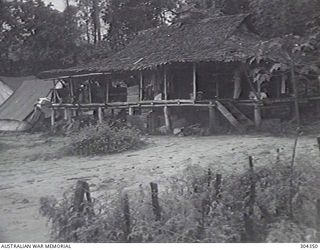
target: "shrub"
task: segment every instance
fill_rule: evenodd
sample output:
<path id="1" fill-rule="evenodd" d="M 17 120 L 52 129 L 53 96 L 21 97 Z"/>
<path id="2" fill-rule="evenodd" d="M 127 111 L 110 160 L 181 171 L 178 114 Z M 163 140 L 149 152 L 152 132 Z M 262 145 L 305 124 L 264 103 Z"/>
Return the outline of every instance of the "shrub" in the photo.
<path id="1" fill-rule="evenodd" d="M 53 240 L 77 242 L 245 242 L 249 241 L 258 242 L 315 242 L 316 222 L 317 213 L 314 202 L 320 189 L 317 183 L 318 170 L 305 163 L 294 170 L 294 175 L 290 175 L 290 169 L 284 164 L 278 162 L 270 167 L 256 169 L 253 175 L 249 170 L 241 174 L 224 176 L 221 189 L 217 190 L 217 184 L 211 171 L 205 171 L 200 166 L 194 165 L 188 167 L 180 177 L 170 177 L 168 186 L 160 186 L 161 221 L 156 221 L 152 208 L 149 187 L 140 186 L 139 190 L 133 190 L 129 193 L 130 215 L 130 233 L 126 236 L 123 207 L 120 199 L 115 199 L 114 193 L 104 198 L 105 203 L 92 202 L 94 213 L 89 214 L 85 212 L 78 214 L 72 213 L 72 193 L 59 203 L 53 203 L 42 201 L 42 211 L 52 211 L 44 213 L 52 222 Z M 248 220 L 248 199 L 250 199 L 252 180 L 255 184 L 253 211 Z M 293 205 L 293 218 L 289 208 Z M 290 186 L 290 177 L 295 185 Z"/>
<path id="2" fill-rule="evenodd" d="M 107 123 L 94 125 L 90 125 L 82 128 L 78 131 L 76 131 L 70 134 L 71 142 L 67 149 L 68 154 L 73 155 L 94 155 L 110 153 L 116 153 L 131 149 L 136 148 L 142 144 L 140 133 L 137 129 L 124 125 L 118 122 L 114 122 L 110 124 Z"/>

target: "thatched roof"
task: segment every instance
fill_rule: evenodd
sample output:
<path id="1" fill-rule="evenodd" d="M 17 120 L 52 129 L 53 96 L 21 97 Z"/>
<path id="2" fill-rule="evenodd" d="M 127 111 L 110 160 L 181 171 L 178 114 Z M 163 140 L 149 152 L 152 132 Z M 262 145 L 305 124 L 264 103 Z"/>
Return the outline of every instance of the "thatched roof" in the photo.
<path id="1" fill-rule="evenodd" d="M 197 20 L 183 20 L 170 26 L 162 26 L 158 28 L 150 29 L 143 32 L 139 35 L 121 51 L 103 60 L 95 61 L 86 65 L 60 70 L 47 71 L 40 74 L 42 78 L 66 75 L 81 74 L 93 72 L 108 72 L 117 71 L 140 70 L 148 68 L 153 68 L 162 65 L 180 62 L 204 62 L 213 61 L 220 62 L 243 61 L 257 53 L 257 46 L 260 42 L 259 38 L 250 32 L 240 28 L 248 16 L 246 13 L 241 15 L 225 16 L 212 16 L 208 18 Z"/>

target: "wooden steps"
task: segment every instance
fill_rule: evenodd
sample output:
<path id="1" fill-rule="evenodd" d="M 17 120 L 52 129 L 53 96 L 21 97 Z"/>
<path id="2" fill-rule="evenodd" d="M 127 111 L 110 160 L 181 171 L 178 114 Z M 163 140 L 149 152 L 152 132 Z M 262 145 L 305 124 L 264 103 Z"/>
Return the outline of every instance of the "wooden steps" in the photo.
<path id="1" fill-rule="evenodd" d="M 254 123 L 247 117 L 237 108 L 229 101 L 219 102 L 221 101 L 215 101 L 217 108 L 228 121 L 240 132 L 244 132 L 248 129 L 247 128 L 254 125 Z"/>

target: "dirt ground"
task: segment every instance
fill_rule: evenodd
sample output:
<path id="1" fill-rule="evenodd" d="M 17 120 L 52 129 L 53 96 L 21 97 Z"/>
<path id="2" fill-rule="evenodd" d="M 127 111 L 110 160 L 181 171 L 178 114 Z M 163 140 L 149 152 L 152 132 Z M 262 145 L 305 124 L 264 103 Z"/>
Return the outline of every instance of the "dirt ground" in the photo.
<path id="1" fill-rule="evenodd" d="M 247 167 L 248 155 L 254 156 L 254 163 L 256 167 L 266 166 L 276 160 L 276 149 L 280 147 L 280 156 L 282 160 L 289 160 L 291 156 L 294 138 L 257 135 L 229 135 L 205 137 L 147 137 L 148 145 L 139 150 L 126 152 L 121 154 L 91 157 L 60 157 L 59 149 L 66 143 L 64 138 L 47 138 L 40 134 L 20 134 L 18 135 L 0 135 L 0 242 L 49 242 L 49 231 L 46 225 L 46 220 L 39 215 L 39 200 L 42 196 L 53 195 L 58 198 L 62 196 L 64 191 L 75 184 L 78 179 L 86 179 L 90 184 L 93 197 L 98 197 L 101 193 L 116 191 L 125 188 L 137 188 L 140 184 L 147 185 L 152 180 L 164 186 L 170 176 L 181 174 L 184 169 L 191 164 L 199 164 L 205 170 L 209 167 L 222 174 L 236 173 L 242 171 Z M 300 137 L 297 149 L 297 156 L 306 155 L 314 162 L 318 162 L 320 157 L 315 137 Z"/>

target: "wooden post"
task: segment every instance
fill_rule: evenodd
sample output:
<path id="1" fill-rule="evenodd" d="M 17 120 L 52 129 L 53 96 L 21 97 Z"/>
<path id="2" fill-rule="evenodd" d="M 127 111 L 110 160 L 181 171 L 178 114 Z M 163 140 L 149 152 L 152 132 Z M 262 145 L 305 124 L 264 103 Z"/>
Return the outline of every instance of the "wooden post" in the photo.
<path id="1" fill-rule="evenodd" d="M 317 142 L 319 150 L 320 152 L 320 137 L 317 137 Z"/>
<path id="2" fill-rule="evenodd" d="M 286 84 L 287 76 L 284 74 L 282 74 L 281 77 L 280 89 L 279 98 L 280 96 L 280 95 L 285 94 L 286 94 L 287 90 Z"/>
<path id="3" fill-rule="evenodd" d="M 57 99 L 56 86 L 56 81 L 57 80 L 53 79 L 53 103 L 57 103 Z"/>
<path id="4" fill-rule="evenodd" d="M 129 241 L 129 237 L 131 230 L 130 215 L 129 198 L 127 193 L 125 193 L 122 198 L 123 209 L 124 227 L 124 235 L 125 241 Z"/>
<path id="5" fill-rule="evenodd" d="M 170 116 L 169 111 L 167 106 L 164 106 L 164 112 L 165 124 L 167 132 L 171 132 L 171 127 Z"/>
<path id="6" fill-rule="evenodd" d="M 217 119 L 217 114 L 216 109 L 212 104 L 212 102 L 210 102 L 209 111 L 209 130 L 211 134 L 215 132 L 217 132 L 217 126 L 218 128 Z"/>
<path id="7" fill-rule="evenodd" d="M 207 181 L 208 187 L 210 187 L 212 179 L 212 172 L 210 168 L 208 170 L 208 176 Z"/>
<path id="8" fill-rule="evenodd" d="M 133 116 L 134 114 L 134 108 L 130 106 L 129 109 L 129 116 Z"/>
<path id="9" fill-rule="evenodd" d="M 252 156 L 249 156 L 249 162 L 250 180 L 250 190 L 249 207 L 249 214 L 251 217 L 254 213 L 255 194 L 255 182 L 254 169 L 253 160 Z"/>
<path id="10" fill-rule="evenodd" d="M 158 193 L 158 185 L 155 183 L 150 183 L 151 189 L 151 194 L 152 204 L 153 212 L 155 216 L 155 220 L 157 221 L 161 220 L 161 213 L 159 204 Z"/>
<path id="11" fill-rule="evenodd" d="M 75 99 L 74 90 L 73 80 L 71 76 L 69 79 L 69 87 L 70 93 L 69 93 L 70 95 L 71 103 L 74 103 L 76 98 Z"/>
<path id="12" fill-rule="evenodd" d="M 53 129 L 55 125 L 55 111 L 53 107 L 51 110 L 51 128 Z"/>
<path id="13" fill-rule="evenodd" d="M 252 156 L 249 156 L 249 180 L 250 178 L 249 195 L 248 200 L 245 205 L 244 221 L 245 225 L 245 241 L 248 242 L 254 242 L 255 240 L 254 222 L 253 218 L 254 214 L 254 209 L 256 193 L 255 187 L 256 188 L 255 178 L 253 161 Z"/>
<path id="14" fill-rule="evenodd" d="M 83 211 L 83 204 L 85 195 L 87 200 L 90 204 L 92 201 L 90 193 L 89 185 L 87 182 L 80 180 L 78 180 L 76 186 L 74 201 L 73 210 L 79 212 Z"/>
<path id="15" fill-rule="evenodd" d="M 139 101 L 142 101 L 143 99 L 143 73 L 141 70 L 139 73 L 140 82 L 139 80 Z"/>
<path id="16" fill-rule="evenodd" d="M 104 123 L 103 122 L 103 117 L 104 119 L 103 115 L 103 111 L 102 107 L 99 107 L 98 110 L 98 119 L 100 124 Z"/>
<path id="17" fill-rule="evenodd" d="M 256 129 L 260 128 L 262 120 L 261 113 L 261 108 L 259 104 L 255 104 L 254 107 L 254 117 L 255 125 Z"/>
<path id="18" fill-rule="evenodd" d="M 164 67 L 164 100 L 167 100 L 168 99 L 168 95 L 167 82 L 167 70 L 165 66 Z"/>
<path id="19" fill-rule="evenodd" d="M 112 84 L 112 82 L 111 75 L 110 75 L 107 80 L 105 88 L 105 103 L 108 104 L 109 102 L 109 96 L 110 88 L 110 84 Z"/>
<path id="20" fill-rule="evenodd" d="M 221 198 L 221 191 L 222 175 L 220 174 L 216 174 L 215 189 L 216 193 L 215 194 L 217 199 L 220 198 Z"/>
<path id="21" fill-rule="evenodd" d="M 88 82 L 89 86 L 88 84 L 89 96 L 89 103 L 92 103 L 92 91 L 91 86 L 92 88 L 91 84 L 91 80 L 89 80 Z"/>
<path id="22" fill-rule="evenodd" d="M 68 121 L 69 120 L 68 116 L 69 118 L 69 113 L 67 108 L 65 106 L 64 109 L 64 120 Z"/>
<path id="23" fill-rule="evenodd" d="M 278 147 L 276 150 L 276 162 L 279 162 L 280 160 L 280 150 Z"/>
<path id="24" fill-rule="evenodd" d="M 197 97 L 197 76 L 196 67 L 196 63 L 193 63 L 193 100 L 196 101 Z"/>

